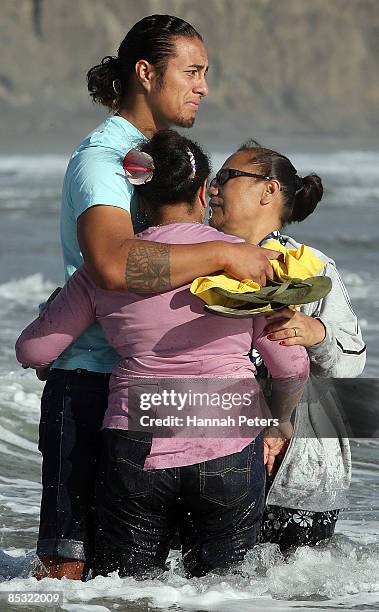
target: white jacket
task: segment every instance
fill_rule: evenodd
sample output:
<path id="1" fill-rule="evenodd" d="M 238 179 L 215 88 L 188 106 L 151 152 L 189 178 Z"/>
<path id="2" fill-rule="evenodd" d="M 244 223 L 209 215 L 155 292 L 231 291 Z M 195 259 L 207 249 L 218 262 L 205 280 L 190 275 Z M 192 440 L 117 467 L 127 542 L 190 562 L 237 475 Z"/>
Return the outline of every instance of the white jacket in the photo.
<path id="1" fill-rule="evenodd" d="M 294 433 L 286 453 L 269 491 L 266 503 L 285 507 L 319 512 L 347 506 L 347 495 L 351 478 L 351 457 L 348 437 L 349 429 L 343 417 L 343 410 L 333 386 L 333 378 L 344 378 L 355 377 L 362 373 L 366 359 L 366 348 L 362 337 L 357 318 L 352 308 L 349 296 L 333 260 L 314 248 L 314 254 L 327 264 L 319 274 L 329 276 L 332 280 L 332 288 L 330 293 L 320 301 L 305 305 L 300 309 L 307 315 L 319 318 L 326 328 L 326 337 L 321 343 L 307 348 L 310 359 L 311 375 L 295 415 Z M 282 236 L 286 241 L 285 248 L 296 248 L 300 245 L 289 236 Z"/>

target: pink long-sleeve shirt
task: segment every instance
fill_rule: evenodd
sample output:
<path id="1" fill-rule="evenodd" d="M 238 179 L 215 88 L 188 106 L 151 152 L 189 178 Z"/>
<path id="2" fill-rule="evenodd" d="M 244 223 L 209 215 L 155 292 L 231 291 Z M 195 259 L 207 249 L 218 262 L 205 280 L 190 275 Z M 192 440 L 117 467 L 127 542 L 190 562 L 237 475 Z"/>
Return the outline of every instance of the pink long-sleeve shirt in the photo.
<path id="1" fill-rule="evenodd" d="M 286 347 L 268 340 L 264 334 L 265 318 L 221 318 L 204 311 L 202 301 L 190 293 L 188 285 L 160 294 L 136 294 L 128 292 L 112 292 L 95 287 L 84 265 L 70 278 L 54 301 L 49 304 L 42 314 L 23 331 L 15 345 L 18 362 L 33 368 L 47 366 L 88 327 L 98 320 L 108 341 L 120 355 L 119 363 L 111 374 L 109 401 L 102 427 L 128 429 L 128 391 L 136 377 L 212 378 L 216 377 L 249 378 L 254 386 L 254 368 L 247 355 L 253 342 L 274 378 L 290 378 L 305 379 L 309 371 L 307 351 L 301 346 Z M 151 469 L 188 465 L 241 451 L 254 438 L 238 437 L 220 439 L 184 437 L 164 438 L 154 437 L 151 450 L 144 467 Z M 238 238 L 224 234 L 208 226 L 189 223 L 177 223 L 158 227 L 149 228 L 136 237 L 143 240 L 175 244 L 187 244 L 218 240 L 241 242 Z"/>

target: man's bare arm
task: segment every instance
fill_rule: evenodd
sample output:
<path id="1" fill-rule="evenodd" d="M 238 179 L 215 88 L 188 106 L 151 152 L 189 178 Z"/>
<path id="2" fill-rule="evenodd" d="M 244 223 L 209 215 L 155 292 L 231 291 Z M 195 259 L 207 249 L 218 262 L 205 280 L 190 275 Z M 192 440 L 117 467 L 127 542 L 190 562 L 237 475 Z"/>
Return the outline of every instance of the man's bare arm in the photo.
<path id="1" fill-rule="evenodd" d="M 127 259 L 125 274 L 125 283 L 127 287 L 137 293 L 150 292 L 160 293 L 172 288 L 171 280 L 170 257 L 170 245 L 166 244 L 142 241 L 135 240 L 129 249 Z"/>
<path id="2" fill-rule="evenodd" d="M 127 290 L 139 293 L 152 292 L 158 293 L 187 284 L 197 277 L 214 273 L 221 270 L 239 279 L 251 278 L 264 285 L 267 277 L 272 277 L 272 269 L 268 259 L 277 257 L 279 253 L 243 243 L 235 244 L 219 241 L 187 245 L 173 245 L 144 241 L 135 239 L 130 215 L 122 209 L 112 206 L 93 206 L 78 218 L 78 241 L 90 275 L 98 286 L 108 290 L 121 291 Z"/>

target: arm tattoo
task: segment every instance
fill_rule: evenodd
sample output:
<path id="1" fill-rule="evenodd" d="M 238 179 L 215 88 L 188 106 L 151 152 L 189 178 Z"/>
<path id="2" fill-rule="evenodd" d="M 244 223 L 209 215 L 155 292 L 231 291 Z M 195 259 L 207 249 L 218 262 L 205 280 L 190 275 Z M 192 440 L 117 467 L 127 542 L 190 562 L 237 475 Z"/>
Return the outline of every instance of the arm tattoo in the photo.
<path id="1" fill-rule="evenodd" d="M 128 291 L 139 293 L 160 293 L 171 289 L 170 266 L 170 245 L 161 243 L 147 242 L 140 240 L 136 240 L 130 249 L 128 255 L 125 274 L 126 285 Z"/>

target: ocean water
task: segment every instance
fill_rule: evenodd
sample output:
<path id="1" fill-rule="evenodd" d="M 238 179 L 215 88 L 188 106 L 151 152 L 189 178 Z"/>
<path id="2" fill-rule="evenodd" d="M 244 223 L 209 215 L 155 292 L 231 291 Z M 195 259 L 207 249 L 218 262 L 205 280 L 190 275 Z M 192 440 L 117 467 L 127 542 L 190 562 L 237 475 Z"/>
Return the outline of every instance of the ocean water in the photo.
<path id="1" fill-rule="evenodd" d="M 59 197 L 66 160 L 63 156 L 17 156 L 0 159 L 0 245 L 2 265 L 0 271 L 0 610 L 9 610 L 1 599 L 2 591 L 63 591 L 65 610 L 102 612 L 110 610 L 167 610 L 240 611 L 269 609 L 274 610 L 379 610 L 379 488 L 377 474 L 379 443 L 376 439 L 352 440 L 353 478 L 350 507 L 342 513 L 333 541 L 314 549 L 302 548 L 285 559 L 274 545 L 259 546 L 232 572 L 188 580 L 183 575 L 179 557 L 173 553 L 169 560 L 169 570 L 157 580 L 121 579 L 116 575 L 81 583 L 46 579 L 38 583 L 31 577 L 38 526 L 41 460 L 37 447 L 40 396 L 43 386 L 30 371 L 21 370 L 15 359 L 13 347 L 20 330 L 36 315 L 38 303 L 44 300 L 63 277 L 58 234 Z M 377 270 L 378 243 L 377 239 L 379 192 L 378 177 L 379 153 L 350 151 L 330 154 L 292 154 L 292 158 L 300 173 L 316 171 L 323 177 L 325 188 L 324 200 L 311 218 L 289 230 L 294 237 L 323 251 L 335 259 L 347 286 L 368 347 L 368 360 L 363 377 L 377 378 L 379 359 L 379 284 Z M 214 169 L 218 169 L 225 157 L 220 154 L 214 154 Z"/>

